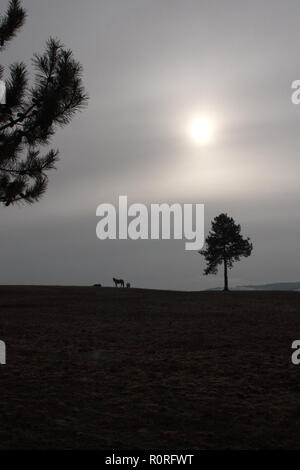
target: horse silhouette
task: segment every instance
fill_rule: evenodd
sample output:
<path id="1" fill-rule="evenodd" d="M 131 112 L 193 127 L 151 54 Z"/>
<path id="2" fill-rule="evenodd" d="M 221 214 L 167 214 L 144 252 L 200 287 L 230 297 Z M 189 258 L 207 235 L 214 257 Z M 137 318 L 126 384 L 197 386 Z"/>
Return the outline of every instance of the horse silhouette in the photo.
<path id="1" fill-rule="evenodd" d="M 123 279 L 119 279 L 113 278 L 114 284 L 115 282 L 115 287 L 118 287 L 119 284 L 121 287 L 125 287 L 125 284 Z"/>

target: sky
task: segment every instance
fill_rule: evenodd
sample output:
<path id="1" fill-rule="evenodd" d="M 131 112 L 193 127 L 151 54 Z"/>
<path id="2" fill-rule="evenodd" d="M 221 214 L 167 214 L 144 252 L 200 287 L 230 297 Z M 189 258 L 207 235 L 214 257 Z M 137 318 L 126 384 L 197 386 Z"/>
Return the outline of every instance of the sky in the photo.
<path id="1" fill-rule="evenodd" d="M 275 0 L 85 0 L 22 0 L 29 16 L 23 28 L 2 54 L 1 62 L 7 69 L 12 62 L 23 61 L 31 68 L 32 54 L 43 50 L 46 40 L 51 36 L 59 38 L 82 64 L 84 85 L 90 97 L 88 108 L 76 116 L 69 126 L 58 130 L 51 145 L 60 149 L 60 162 L 51 174 L 47 194 L 33 206 L 0 207 L 1 284 L 86 285 L 97 283 L 112 285 L 112 277 L 123 278 L 136 287 L 188 290 L 204 289 L 222 285 L 222 269 L 217 276 L 203 276 L 205 261 L 196 251 L 186 251 L 184 240 L 99 240 L 96 236 L 96 207 L 102 203 L 118 204 L 119 195 L 127 195 L 129 203 L 192 203 L 205 205 L 205 236 L 213 218 L 224 211 L 242 225 L 242 234 L 251 238 L 254 247 L 252 256 L 235 264 L 230 274 L 230 285 L 300 281 L 300 229 L 299 190 L 300 107 L 291 103 L 292 82 L 300 78 L 300 4 L 298 0 L 279 1 Z M 187 127 L 195 116 L 208 116 L 213 128 L 212 138 L 204 145 L 197 144 L 188 136 Z M 0 10 L 6 9 L 7 1 L 0 0 Z"/>

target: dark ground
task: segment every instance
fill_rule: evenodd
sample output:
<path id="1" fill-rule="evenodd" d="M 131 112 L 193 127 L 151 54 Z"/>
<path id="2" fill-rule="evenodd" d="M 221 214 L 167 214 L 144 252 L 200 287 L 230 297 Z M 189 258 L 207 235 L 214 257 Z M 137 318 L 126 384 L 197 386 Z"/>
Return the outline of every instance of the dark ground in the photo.
<path id="1" fill-rule="evenodd" d="M 50 287 L 0 287 L 0 338 L 7 344 L 7 365 L 0 366 L 1 389 L 0 404 L 0 448 L 5 449 L 163 449 L 300 449 L 300 367 L 291 364 L 291 343 L 300 337 L 300 292 L 208 292 L 192 293 L 110 288 Z"/>

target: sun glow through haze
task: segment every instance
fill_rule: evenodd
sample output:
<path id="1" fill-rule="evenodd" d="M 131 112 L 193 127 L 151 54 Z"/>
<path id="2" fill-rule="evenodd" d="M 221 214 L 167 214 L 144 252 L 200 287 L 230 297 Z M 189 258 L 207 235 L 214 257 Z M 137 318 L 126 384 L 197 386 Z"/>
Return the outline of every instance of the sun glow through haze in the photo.
<path id="1" fill-rule="evenodd" d="M 199 118 L 201 119 L 196 119 L 191 122 L 189 129 L 189 133 L 192 139 L 197 143 L 202 144 L 206 143 L 210 141 L 212 137 L 212 125 L 209 119 L 205 118 Z"/>

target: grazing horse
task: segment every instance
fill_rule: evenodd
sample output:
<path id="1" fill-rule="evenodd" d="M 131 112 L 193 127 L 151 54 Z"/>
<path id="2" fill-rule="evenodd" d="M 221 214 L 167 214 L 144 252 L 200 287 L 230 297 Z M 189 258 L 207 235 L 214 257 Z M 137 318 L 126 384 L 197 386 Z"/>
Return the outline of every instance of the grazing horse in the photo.
<path id="1" fill-rule="evenodd" d="M 125 286 L 124 280 L 120 279 L 113 278 L 113 280 L 115 284 L 115 285 L 117 288 L 119 284 L 122 288 L 123 287 Z"/>

